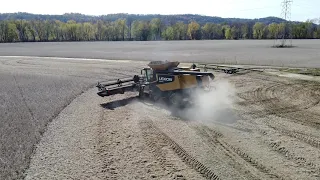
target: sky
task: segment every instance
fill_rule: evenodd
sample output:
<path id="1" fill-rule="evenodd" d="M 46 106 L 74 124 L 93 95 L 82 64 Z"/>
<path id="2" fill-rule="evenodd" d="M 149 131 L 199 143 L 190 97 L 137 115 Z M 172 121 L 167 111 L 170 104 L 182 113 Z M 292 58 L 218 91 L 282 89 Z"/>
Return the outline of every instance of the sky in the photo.
<path id="1" fill-rule="evenodd" d="M 0 8 L 0 13 L 25 12 L 37 14 L 51 14 L 78 13 L 89 15 L 104 15 L 118 13 L 141 14 L 198 14 L 202 15 L 235 18 L 248 18 L 250 19 L 271 16 L 281 17 L 281 2 L 284 0 L 195 0 L 191 1 L 175 0 L 96 0 L 77 1 L 73 0 L 56 0 L 52 1 L 36 0 L 11 0 L 2 2 Z M 291 11 L 291 20 L 298 21 L 304 21 L 308 19 L 320 18 L 320 13 L 319 9 L 320 5 L 320 0 L 292 0 Z"/>

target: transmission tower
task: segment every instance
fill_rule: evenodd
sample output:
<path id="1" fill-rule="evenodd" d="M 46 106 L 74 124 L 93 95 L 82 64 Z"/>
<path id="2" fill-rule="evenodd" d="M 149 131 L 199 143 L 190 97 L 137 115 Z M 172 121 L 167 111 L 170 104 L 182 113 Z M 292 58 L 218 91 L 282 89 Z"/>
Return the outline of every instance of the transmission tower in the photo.
<path id="1" fill-rule="evenodd" d="M 280 29 L 280 27 L 279 26 L 279 30 L 281 30 L 279 36 L 277 40 L 280 40 L 282 48 L 283 47 L 288 46 L 292 46 L 292 32 L 291 15 L 291 2 L 292 4 L 293 0 L 283 0 L 281 4 L 282 7 L 281 18 L 285 20 L 285 25 L 284 29 Z"/>

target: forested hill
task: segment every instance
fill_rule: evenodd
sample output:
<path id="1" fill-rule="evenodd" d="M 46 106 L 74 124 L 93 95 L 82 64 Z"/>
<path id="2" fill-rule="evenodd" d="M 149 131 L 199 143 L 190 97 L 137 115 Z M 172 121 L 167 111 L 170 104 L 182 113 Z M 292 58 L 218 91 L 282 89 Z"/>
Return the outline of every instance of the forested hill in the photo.
<path id="1" fill-rule="evenodd" d="M 79 14 L 49 15 L 39 15 L 23 13 L 14 13 L 10 14 L 0 14 L 0 43 L 15 42 L 37 42 L 60 41 L 140 41 L 163 40 L 178 40 L 231 39 L 272 39 L 284 37 L 299 39 L 307 39 L 320 38 L 320 25 L 314 25 L 311 21 L 301 22 L 296 22 L 290 25 L 282 19 L 274 17 L 270 17 L 259 19 L 243 19 L 214 17 L 195 15 L 143 15 L 115 14 L 100 16 L 91 16 Z"/>
<path id="2" fill-rule="evenodd" d="M 202 25 L 209 23 L 223 24 L 242 23 L 253 23 L 260 22 L 265 24 L 278 23 L 284 22 L 285 20 L 275 17 L 268 17 L 257 19 L 228 18 L 215 17 L 189 14 L 175 15 L 165 15 L 149 14 L 145 15 L 135 14 L 125 14 L 121 13 L 117 14 L 111 14 L 99 16 L 93 16 L 76 13 L 68 13 L 61 15 L 51 15 L 33 14 L 20 12 L 18 13 L 6 13 L 0 14 L 0 20 L 15 20 L 19 19 L 28 20 L 58 20 L 64 22 L 71 20 L 81 23 L 86 22 L 91 22 L 99 20 L 106 21 L 116 21 L 117 19 L 124 18 L 128 20 L 134 21 L 135 20 L 150 21 L 155 18 L 159 18 L 163 22 L 167 24 L 171 24 L 179 21 L 186 23 L 190 23 L 190 21 L 195 21 Z"/>

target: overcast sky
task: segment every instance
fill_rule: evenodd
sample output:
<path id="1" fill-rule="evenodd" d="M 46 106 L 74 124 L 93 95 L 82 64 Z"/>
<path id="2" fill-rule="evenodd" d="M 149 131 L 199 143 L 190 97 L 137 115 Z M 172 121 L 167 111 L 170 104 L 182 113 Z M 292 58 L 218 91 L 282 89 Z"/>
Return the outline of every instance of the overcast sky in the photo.
<path id="1" fill-rule="evenodd" d="M 67 0 L 52 0 L 48 1 L 40 0 L 11 0 L 7 1 L 3 0 L 0 7 L 0 13 L 19 12 L 26 12 L 40 14 L 61 14 L 73 12 L 91 15 L 103 15 L 117 13 L 150 14 L 198 14 L 212 16 L 246 18 L 259 18 L 269 16 L 281 17 L 281 2 L 284 0 L 193 0 L 186 1 L 188 0 L 87 0 L 83 1 Z M 320 18 L 320 0 L 293 0 L 291 15 L 291 20 L 305 21 L 306 19 Z"/>

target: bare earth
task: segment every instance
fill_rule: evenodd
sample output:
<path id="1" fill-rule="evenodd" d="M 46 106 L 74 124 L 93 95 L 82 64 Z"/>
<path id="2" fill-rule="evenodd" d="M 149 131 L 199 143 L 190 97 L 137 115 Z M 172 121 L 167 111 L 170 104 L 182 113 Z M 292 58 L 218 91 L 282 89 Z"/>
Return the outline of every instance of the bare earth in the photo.
<path id="1" fill-rule="evenodd" d="M 233 75 L 223 74 L 215 72 L 216 78 L 213 84 L 217 84 L 213 94 L 202 97 L 200 107 L 183 112 L 136 99 L 134 92 L 105 98 L 98 97 L 93 86 L 97 80 L 131 76 L 144 66 L 146 62 L 114 61 L 86 61 L 34 58 L 7 58 L 0 59 L 1 83 L 7 85 L 0 91 L 2 127 L 0 127 L 1 139 L 0 179 L 10 179 L 21 178 L 21 172 L 25 168 L 26 179 L 320 179 L 320 116 L 319 109 L 320 91 L 319 82 L 296 79 L 292 77 L 282 77 L 266 72 L 250 71 Z M 43 132 L 47 122 L 51 122 L 42 136 L 38 132 Z M 36 149 L 32 155 L 32 144 L 36 144 Z M 30 166 L 27 164 L 31 154 Z M 77 97 L 72 101 L 68 100 Z"/>
<path id="2" fill-rule="evenodd" d="M 191 41 L 167 41 L 127 42 L 62 42 L 22 43 L 0 44 L 0 56 L 30 56 L 53 57 L 93 58 L 104 59 L 117 59 L 143 60 L 147 61 L 154 60 L 163 60 L 165 59 L 174 61 L 187 62 L 218 63 L 245 64 L 281 66 L 304 67 L 320 67 L 319 59 L 320 57 L 320 39 L 313 40 L 292 40 L 292 44 L 297 47 L 281 49 L 282 48 L 271 48 L 274 44 L 274 40 L 213 40 Z"/>
<path id="3" fill-rule="evenodd" d="M 0 58 L 0 124 L 0 179 L 13 179 L 20 178 L 25 168 L 27 168 L 30 156 L 33 150 L 33 146 L 39 141 L 46 128 L 47 123 L 57 116 L 74 98 L 91 88 L 100 80 L 108 79 L 113 80 L 117 78 L 130 77 L 138 70 L 139 63 L 133 64 L 129 67 L 127 62 L 124 61 L 120 63 L 115 61 L 111 62 L 89 61 L 82 60 L 76 61 L 61 59 L 25 58 L 8 58 Z M 119 65 L 125 65 L 125 68 L 120 67 Z"/>

